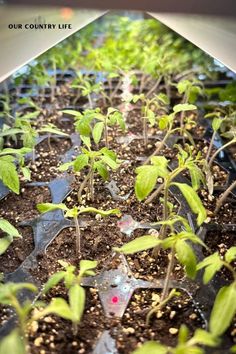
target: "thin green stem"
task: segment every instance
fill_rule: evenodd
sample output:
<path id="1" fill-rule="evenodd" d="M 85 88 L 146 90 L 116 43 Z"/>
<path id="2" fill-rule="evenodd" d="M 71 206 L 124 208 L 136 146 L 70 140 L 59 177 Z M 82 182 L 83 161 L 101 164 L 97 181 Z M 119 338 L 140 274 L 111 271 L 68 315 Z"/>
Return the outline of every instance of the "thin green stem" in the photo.
<path id="1" fill-rule="evenodd" d="M 216 204 L 216 209 L 215 207 L 214 214 L 216 215 L 219 211 L 221 207 L 230 193 L 232 192 L 235 187 L 236 189 L 236 179 L 225 191 L 218 200 Z"/>
<path id="2" fill-rule="evenodd" d="M 207 152 L 206 159 L 205 157 L 206 162 L 208 162 L 212 151 L 213 145 L 216 135 L 217 132 L 215 130 L 212 135 L 209 147 Z"/>
<path id="3" fill-rule="evenodd" d="M 105 144 L 107 148 L 109 147 L 108 138 L 108 133 L 107 120 L 107 116 L 105 116 L 104 123 L 104 130 L 105 140 Z"/>
<path id="4" fill-rule="evenodd" d="M 222 146 L 218 149 L 216 151 L 212 156 L 209 162 L 209 167 L 210 169 L 212 165 L 216 156 L 223 150 L 227 147 L 235 143 L 236 143 L 236 138 L 233 139 L 227 143 Z"/>
<path id="5" fill-rule="evenodd" d="M 165 280 L 163 290 L 161 297 L 161 302 L 165 301 L 168 295 L 169 288 L 170 282 L 170 278 L 173 271 L 174 264 L 175 258 L 175 250 L 174 246 L 172 246 L 170 254 L 170 258 L 168 266 Z"/>
<path id="6" fill-rule="evenodd" d="M 236 282 L 236 272 L 232 266 L 228 263 L 226 261 L 222 260 L 222 262 L 224 266 L 225 267 L 231 272 L 235 282 Z"/>
<path id="7" fill-rule="evenodd" d="M 76 256 L 79 257 L 81 253 L 81 234 L 79 224 L 78 216 L 74 216 L 74 220 L 76 231 Z"/>
<path id="8" fill-rule="evenodd" d="M 94 199 L 94 161 L 92 158 L 91 162 L 91 166 L 89 176 L 89 182 L 90 190 L 91 200 L 93 203 Z"/>
<path id="9" fill-rule="evenodd" d="M 158 154 L 165 144 L 170 135 L 171 135 L 176 131 L 180 129 L 178 128 L 173 129 L 169 128 L 167 132 L 166 133 L 166 134 L 156 149 L 147 159 L 144 163 L 145 164 L 149 163 L 149 162 L 153 156 L 156 156 Z"/>

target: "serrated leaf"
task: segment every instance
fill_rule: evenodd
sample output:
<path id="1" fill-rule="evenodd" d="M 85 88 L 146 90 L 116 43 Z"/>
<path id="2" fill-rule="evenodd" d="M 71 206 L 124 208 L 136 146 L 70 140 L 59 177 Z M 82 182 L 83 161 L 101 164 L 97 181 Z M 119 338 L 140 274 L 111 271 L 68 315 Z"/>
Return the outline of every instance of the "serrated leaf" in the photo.
<path id="1" fill-rule="evenodd" d="M 206 210 L 203 205 L 198 195 L 191 186 L 188 185 L 184 183 L 177 183 L 175 182 L 171 184 L 174 185 L 178 187 L 184 196 L 190 207 L 193 213 L 197 214 L 197 223 L 199 227 L 205 220 L 207 216 Z"/>
<path id="2" fill-rule="evenodd" d="M 187 275 L 192 279 L 194 279 L 196 274 L 196 263 L 197 265 L 196 257 L 191 247 L 185 241 L 180 239 L 176 243 L 176 247 L 175 247 L 177 255 L 177 257 L 180 263 L 185 267 Z"/>
<path id="3" fill-rule="evenodd" d="M 230 285 L 221 288 L 218 293 L 215 300 L 210 319 L 209 326 L 211 333 L 216 336 L 221 336 L 227 329 L 230 325 L 236 313 L 236 286 L 235 282 Z"/>
<path id="4" fill-rule="evenodd" d="M 100 161 L 96 161 L 94 164 L 94 170 L 98 170 L 97 171 L 102 178 L 106 181 L 108 179 L 109 175 L 108 169 L 107 169 L 105 164 L 104 164 Z"/>
<path id="5" fill-rule="evenodd" d="M 110 157 L 107 155 L 103 155 L 102 157 L 101 155 L 101 160 L 112 169 L 114 170 L 118 168 L 119 165 L 118 165 L 116 161 L 115 161 Z"/>
<path id="6" fill-rule="evenodd" d="M 88 165 L 89 159 L 88 155 L 84 154 L 82 154 L 78 156 L 77 157 L 74 162 L 74 171 L 77 172 L 81 171 L 84 167 Z"/>
<path id="7" fill-rule="evenodd" d="M 115 250 L 113 251 L 119 252 L 125 254 L 131 254 L 146 250 L 152 248 L 153 248 L 161 244 L 163 242 L 155 236 L 153 235 L 144 235 L 146 236 L 139 237 L 126 244 L 119 248 L 118 247 L 112 248 Z"/>
<path id="8" fill-rule="evenodd" d="M 165 178 L 168 174 L 169 172 L 167 168 L 168 164 L 168 160 L 163 156 L 153 156 L 151 159 L 151 161 L 152 165 L 156 166 L 159 176 Z"/>
<path id="9" fill-rule="evenodd" d="M 197 191 L 200 187 L 202 182 L 203 184 L 204 180 L 204 177 L 202 171 L 195 165 L 188 165 L 187 167 L 189 171 L 191 179 L 191 183 L 194 190 Z"/>

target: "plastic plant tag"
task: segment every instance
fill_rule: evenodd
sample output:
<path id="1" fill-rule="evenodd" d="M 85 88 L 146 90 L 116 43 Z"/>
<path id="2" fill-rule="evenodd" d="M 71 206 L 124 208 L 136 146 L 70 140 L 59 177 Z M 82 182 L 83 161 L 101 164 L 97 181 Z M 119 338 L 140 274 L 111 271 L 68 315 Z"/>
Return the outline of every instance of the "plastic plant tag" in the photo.
<path id="1" fill-rule="evenodd" d="M 98 293 L 106 316 L 109 317 L 113 316 L 121 318 L 123 315 L 126 309 L 134 291 L 141 288 L 162 288 L 163 286 L 164 280 L 158 280 L 154 282 L 145 281 L 134 277 L 124 256 L 120 254 L 119 259 L 120 263 L 118 267 L 114 269 L 104 271 L 100 274 L 94 277 L 83 278 L 82 285 L 85 286 L 94 287 L 98 289 Z"/>
<path id="2" fill-rule="evenodd" d="M 92 353 L 93 354 L 118 354 L 117 348 L 116 347 L 116 343 L 115 341 L 111 336 L 108 330 L 105 330 L 100 337 Z"/>
<path id="3" fill-rule="evenodd" d="M 125 195 L 121 196 L 120 194 L 119 196 L 120 190 L 115 181 L 113 180 L 112 180 L 104 187 L 107 189 L 108 189 L 114 201 L 115 200 L 127 200 L 131 193 L 131 191 Z"/>
<path id="4" fill-rule="evenodd" d="M 139 229 L 157 229 L 157 231 L 160 227 L 160 225 L 155 225 L 155 223 L 141 223 L 137 221 L 134 220 L 131 215 L 126 214 L 122 216 L 122 217 L 117 223 L 117 225 L 122 233 L 126 234 L 127 236 L 131 236 L 134 230 Z"/>

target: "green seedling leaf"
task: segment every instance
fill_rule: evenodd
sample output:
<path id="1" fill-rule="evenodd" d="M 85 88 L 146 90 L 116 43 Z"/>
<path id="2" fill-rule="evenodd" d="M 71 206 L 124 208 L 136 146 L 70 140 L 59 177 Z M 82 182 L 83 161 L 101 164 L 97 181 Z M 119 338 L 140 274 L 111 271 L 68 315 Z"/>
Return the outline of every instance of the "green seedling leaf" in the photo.
<path id="1" fill-rule="evenodd" d="M 185 267 L 187 275 L 192 279 L 194 279 L 196 274 L 196 266 L 197 264 L 196 257 L 191 247 L 185 241 L 180 239 L 176 243 L 176 245 L 175 250 L 176 248 L 177 257 L 180 263 Z"/>
<path id="2" fill-rule="evenodd" d="M 153 156 L 151 159 L 152 166 L 153 164 L 157 169 L 159 176 L 164 178 L 165 177 L 169 174 L 167 167 L 168 163 L 168 160 L 163 156 Z"/>
<path id="3" fill-rule="evenodd" d="M 89 271 L 96 268 L 98 263 L 97 261 L 83 260 L 81 260 L 80 263 L 80 276 L 84 276 L 84 275 L 86 276 L 87 271 Z"/>
<path id="4" fill-rule="evenodd" d="M 63 172 L 68 170 L 70 167 L 74 165 L 74 162 L 67 162 L 63 164 L 58 167 L 58 170 Z"/>
<path id="5" fill-rule="evenodd" d="M 201 329 L 197 329 L 194 334 L 194 335 L 190 340 L 189 342 L 193 344 L 197 344 L 204 345 L 211 347 L 214 347 L 218 345 L 219 344 L 219 340 L 213 334 Z"/>
<path id="6" fill-rule="evenodd" d="M 30 181 L 31 179 L 31 172 L 29 168 L 25 166 L 20 168 L 22 169 L 21 170 L 23 174 L 24 178 L 26 181 Z"/>
<path id="7" fill-rule="evenodd" d="M 43 294 L 46 294 L 50 289 L 54 287 L 64 278 L 65 274 L 65 272 L 63 271 L 59 271 L 61 272 L 58 272 L 54 274 L 50 277 L 46 283 L 43 288 Z"/>
<path id="8" fill-rule="evenodd" d="M 104 127 L 104 123 L 103 122 L 99 122 L 97 123 L 96 123 L 92 131 L 92 135 L 95 143 L 98 144 L 100 142 L 102 135 Z"/>
<path id="9" fill-rule="evenodd" d="M 59 209 L 66 211 L 68 211 L 68 209 L 65 204 L 61 203 L 57 204 L 49 203 L 39 203 L 41 204 L 37 204 L 37 210 L 41 213 L 45 213 L 51 211 L 53 211 Z"/>
<path id="10" fill-rule="evenodd" d="M 146 236 L 139 237 L 132 241 L 119 248 L 118 247 L 112 248 L 115 250 L 114 251 L 125 254 L 131 254 L 146 250 L 152 248 L 153 248 L 161 244 L 163 242 L 155 236 L 153 235 L 144 235 Z"/>
<path id="11" fill-rule="evenodd" d="M 22 337 L 19 332 L 18 329 L 14 329 L 11 333 L 4 337 L 0 342 L 0 354 L 12 353 L 17 354 L 26 354 L 26 350 Z"/>
<path id="12" fill-rule="evenodd" d="M 84 288 L 77 284 L 74 285 L 69 288 L 69 302 L 71 311 L 73 315 L 73 320 L 77 322 L 80 322 L 82 316 L 84 311 L 85 305 L 85 292 Z"/>
<path id="13" fill-rule="evenodd" d="M 203 184 L 204 182 L 204 176 L 201 170 L 195 165 L 188 165 L 187 167 L 189 171 L 191 179 L 191 183 L 194 190 L 197 191 L 200 187 L 202 182 Z"/>
<path id="14" fill-rule="evenodd" d="M 109 175 L 108 169 L 107 168 L 105 164 L 100 161 L 96 161 L 94 164 L 94 170 L 97 170 L 98 174 L 106 181 L 108 179 Z"/>
<path id="15" fill-rule="evenodd" d="M 115 161 L 110 157 L 107 155 L 103 155 L 102 157 L 101 155 L 101 160 L 110 167 L 110 168 L 115 170 L 116 168 L 117 170 L 118 165 L 116 161 Z"/>
<path id="16" fill-rule="evenodd" d="M 220 270 L 223 265 L 223 263 L 220 258 L 219 254 L 217 252 L 207 257 L 201 262 L 197 265 L 197 270 L 199 270 L 203 268 L 205 268 L 203 279 L 204 284 L 207 284 L 214 276 L 216 272 Z"/>
<path id="17" fill-rule="evenodd" d="M 135 193 L 138 200 L 141 201 L 147 197 L 153 190 L 156 184 L 157 179 L 159 176 L 159 169 L 155 166 L 141 166 L 136 169 L 136 171 L 137 175 L 135 183 Z"/>
<path id="18" fill-rule="evenodd" d="M 16 228 L 6 220 L 1 218 L 0 221 L 0 229 L 4 232 L 11 236 L 16 237 L 21 237 L 21 236 Z"/>
<path id="19" fill-rule="evenodd" d="M 13 241 L 13 237 L 9 236 L 5 236 L 5 237 L 0 238 L 0 255 L 4 254 L 5 252 Z"/>
<path id="20" fill-rule="evenodd" d="M 236 345 L 233 345 L 230 350 L 230 353 L 235 354 L 236 352 Z"/>
<path id="21" fill-rule="evenodd" d="M 226 262 L 230 263 L 236 259 L 236 247 L 234 246 L 235 247 L 231 247 L 226 253 L 224 259 L 225 257 Z"/>
<path id="22" fill-rule="evenodd" d="M 215 300 L 210 319 L 209 326 L 211 333 L 215 336 L 221 336 L 227 329 L 230 325 L 236 313 L 236 286 L 235 282 L 230 285 L 221 288 L 218 293 Z"/>
<path id="23" fill-rule="evenodd" d="M 89 160 L 88 155 L 84 154 L 80 154 L 82 155 L 77 156 L 76 160 L 74 162 L 74 168 L 75 172 L 77 172 L 81 171 L 84 167 L 88 165 Z"/>
<path id="24" fill-rule="evenodd" d="M 177 183 L 175 182 L 171 184 L 174 185 L 176 185 L 180 190 L 184 196 L 190 207 L 193 213 L 197 214 L 197 223 L 199 227 L 205 220 L 207 216 L 206 210 L 205 209 L 198 195 L 194 189 L 190 186 L 184 183 Z"/>
<path id="25" fill-rule="evenodd" d="M 188 337 L 189 333 L 189 331 L 186 325 L 181 325 L 180 329 L 179 330 L 178 339 L 178 343 L 182 344 L 187 342 Z"/>
<path id="26" fill-rule="evenodd" d="M 18 194 L 19 194 L 20 190 L 20 186 L 19 179 L 16 168 L 15 164 L 12 162 L 6 161 L 5 156 L 1 158 L 0 159 L 0 178 L 5 186 L 6 186 L 15 193 Z"/>
<path id="27" fill-rule="evenodd" d="M 168 348 L 163 345 L 158 343 L 154 341 L 149 341 L 145 343 L 141 346 L 141 347 L 135 350 L 132 354 L 167 354 L 168 352 Z"/>
<path id="28" fill-rule="evenodd" d="M 174 114 L 175 113 L 177 113 L 185 111 L 190 111 L 195 110 L 198 108 L 195 105 L 186 103 L 187 104 L 178 104 L 173 107 Z"/>
<path id="29" fill-rule="evenodd" d="M 169 121 L 169 117 L 166 115 L 165 115 L 161 117 L 158 121 L 159 128 L 162 130 L 164 130 L 168 127 Z"/>
<path id="30" fill-rule="evenodd" d="M 74 116 L 81 117 L 81 112 L 73 110 L 63 110 L 60 112 Z"/>
<path id="31" fill-rule="evenodd" d="M 88 208 L 82 208 L 79 210 L 79 214 L 86 213 L 95 213 L 105 217 L 105 216 L 114 215 L 119 215 L 121 214 L 119 209 L 112 209 L 104 211 L 102 210 L 91 207 L 86 207 Z"/>
<path id="32" fill-rule="evenodd" d="M 215 117 L 212 122 L 212 127 L 214 131 L 214 132 L 218 131 L 223 121 L 223 119 L 216 117 Z"/>
<path id="33" fill-rule="evenodd" d="M 43 310 L 42 311 L 43 316 L 44 316 L 51 313 L 56 315 L 67 320 L 72 320 L 74 315 L 66 301 L 62 298 L 58 298 L 60 297 L 56 298 L 53 298 L 48 306 Z"/>

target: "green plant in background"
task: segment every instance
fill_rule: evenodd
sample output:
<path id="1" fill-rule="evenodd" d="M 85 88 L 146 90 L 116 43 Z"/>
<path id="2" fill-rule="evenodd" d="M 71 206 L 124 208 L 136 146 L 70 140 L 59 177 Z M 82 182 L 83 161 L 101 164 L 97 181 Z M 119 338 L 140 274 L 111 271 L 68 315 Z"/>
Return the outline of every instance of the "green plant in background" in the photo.
<path id="1" fill-rule="evenodd" d="M 0 239 L 0 255 L 2 255 L 8 248 L 13 241 L 14 238 L 20 238 L 21 236 L 18 231 L 10 222 L 3 218 L 0 218 L 0 230 L 2 231 L 3 235 Z"/>
<path id="2" fill-rule="evenodd" d="M 174 124 L 175 118 L 178 113 L 195 110 L 198 108 L 194 105 L 190 104 L 185 103 L 187 104 L 179 104 L 174 106 L 173 109 L 173 113 L 166 115 L 161 116 L 158 121 L 159 129 L 166 133 L 158 146 L 151 156 L 145 161 L 145 164 L 147 164 L 153 156 L 157 155 L 161 150 L 164 146 L 168 138 L 174 133 L 178 131 L 181 131 L 181 127 L 174 127 Z M 191 135 L 188 131 L 187 127 L 190 123 L 194 123 L 191 118 L 191 117 L 186 119 L 186 127 L 185 124 L 183 129 L 184 129 L 183 133 L 186 134 L 192 145 L 193 144 L 194 146 L 194 142 Z"/>
<path id="3" fill-rule="evenodd" d="M 191 338 L 189 338 L 189 330 L 185 325 L 181 325 L 178 336 L 178 341 L 175 347 L 166 346 L 155 341 L 149 341 L 145 343 L 139 348 L 135 350 L 132 354 L 151 354 L 149 353 L 156 354 L 204 354 L 205 350 L 201 347 L 203 346 L 212 347 L 216 347 L 219 342 L 212 334 L 202 329 L 197 329 Z"/>
<path id="4" fill-rule="evenodd" d="M 35 111 L 40 112 L 41 112 L 41 109 L 39 105 L 29 96 L 30 97 L 22 97 L 17 99 L 17 103 L 21 106 L 22 105 L 26 105 L 27 107 L 28 109 L 28 107 L 32 109 L 35 109 Z"/>
<path id="5" fill-rule="evenodd" d="M 233 127 L 226 133 L 224 133 L 224 136 L 226 136 L 226 134 L 229 141 L 224 144 L 213 153 L 210 159 L 208 164 L 210 169 L 217 155 L 226 148 L 230 146 L 231 145 L 236 144 L 236 131 L 235 127 Z"/>
<path id="6" fill-rule="evenodd" d="M 30 180 L 30 171 L 28 167 L 24 163 L 24 155 L 32 150 L 28 148 L 14 149 L 6 148 L 0 151 L 0 180 L 2 180 L 3 184 L 16 194 L 20 194 L 20 182 L 19 177 L 17 171 L 17 167 L 16 163 L 18 163 L 20 170 L 23 174 L 23 175 L 26 180 Z"/>
<path id="7" fill-rule="evenodd" d="M 146 202 L 148 203 L 158 196 L 162 190 L 164 194 L 163 205 L 163 221 L 167 220 L 169 215 L 168 209 L 169 195 L 169 190 L 171 186 L 178 187 L 189 205 L 193 213 L 197 215 L 197 224 L 200 226 L 206 218 L 206 211 L 196 191 L 197 191 L 203 181 L 204 183 L 204 176 L 201 170 L 198 166 L 201 162 L 201 157 L 200 153 L 195 157 L 193 158 L 190 147 L 188 152 L 183 150 L 180 146 L 179 148 L 179 152 L 177 156 L 178 160 L 178 166 L 170 171 L 168 168 L 168 160 L 163 156 L 155 156 L 151 158 L 151 165 L 145 165 L 141 166 L 136 169 L 135 193 L 138 200 L 141 201 L 145 199 L 154 189 L 159 177 L 163 178 L 164 181 L 148 199 Z M 176 177 L 181 173 L 187 170 L 189 171 L 191 179 L 191 185 L 175 182 Z M 164 238 L 166 231 L 166 225 L 163 225 L 161 232 L 161 237 Z"/>
<path id="8" fill-rule="evenodd" d="M 5 123 L 7 124 L 11 124 L 13 118 L 11 114 L 10 99 L 10 95 L 8 94 L 0 94 L 0 103 L 2 106 L 2 108 L 0 112 L 0 118 L 3 118 Z"/>
<path id="9" fill-rule="evenodd" d="M 98 94 L 101 90 L 101 85 L 100 81 L 99 83 L 94 82 L 94 78 L 89 77 L 88 75 L 84 75 L 79 72 L 77 74 L 77 78 L 72 82 L 71 87 L 72 88 L 80 89 L 73 102 L 74 106 L 80 97 L 80 96 L 89 98 L 88 99 L 90 109 L 93 109 L 94 105 L 92 99 L 92 95 L 93 93 Z"/>
<path id="10" fill-rule="evenodd" d="M 231 183 L 228 187 L 222 194 L 218 199 L 216 203 L 216 206 L 214 212 L 215 216 L 217 214 L 222 206 L 226 200 L 228 196 L 236 187 L 236 179 L 235 181 Z"/>
<path id="11" fill-rule="evenodd" d="M 171 276 L 174 267 L 175 257 L 177 257 L 179 263 L 183 266 L 188 277 L 194 279 L 196 274 L 197 260 L 193 249 L 190 245 L 190 242 L 200 244 L 201 246 L 205 246 L 199 237 L 193 232 L 186 219 L 172 212 L 168 219 L 168 220 L 157 222 L 156 225 L 166 225 L 170 230 L 167 237 L 163 240 L 158 235 L 145 235 L 137 238 L 119 248 L 114 248 L 115 251 L 126 254 L 131 254 L 145 250 L 154 249 L 161 247 L 165 250 L 168 249 L 170 250 L 168 267 L 167 267 L 165 279 L 162 294 L 159 303 L 154 308 L 150 310 L 147 316 L 147 322 L 149 322 L 151 316 L 163 307 L 171 298 L 177 294 L 175 291 L 169 292 Z M 184 227 L 184 231 L 176 231 L 176 225 Z"/>
<path id="12" fill-rule="evenodd" d="M 107 148 L 109 144 L 108 140 L 108 127 L 119 126 L 124 132 L 125 128 L 125 123 L 122 114 L 119 110 L 115 108 L 109 107 L 106 114 L 103 114 L 99 108 L 92 110 L 86 110 L 82 113 L 78 111 L 70 110 L 64 110 L 61 112 L 71 115 L 75 117 L 75 127 L 77 132 L 83 137 L 88 137 L 92 136 L 95 143 L 98 144 L 104 134 L 105 144 Z"/>
<path id="13" fill-rule="evenodd" d="M 109 177 L 109 169 L 116 170 L 119 166 L 120 161 L 118 161 L 117 157 L 114 151 L 108 149 L 104 147 L 97 151 L 91 150 L 90 141 L 87 141 L 86 148 L 82 148 L 82 153 L 76 157 L 74 161 L 63 164 L 59 168 L 60 171 L 65 171 L 73 166 L 73 170 L 77 173 L 84 169 L 84 168 L 88 168 L 88 172 L 86 176 L 80 186 L 78 193 L 78 201 L 81 202 L 82 193 L 87 186 L 86 198 L 94 201 L 94 174 L 97 173 L 101 176 L 103 180 L 107 180 Z"/>
<path id="14" fill-rule="evenodd" d="M 67 320 L 71 321 L 73 325 L 73 332 L 75 336 L 78 331 L 78 325 L 80 322 L 85 308 L 85 304 L 86 296 L 85 289 L 81 285 L 82 281 L 84 277 L 93 276 L 95 275 L 94 269 L 95 269 L 97 265 L 97 261 L 85 260 L 81 260 L 79 264 L 79 273 L 75 266 L 71 265 L 64 261 L 58 261 L 64 269 L 60 271 L 53 274 L 46 283 L 43 288 L 43 294 L 45 294 L 52 288 L 58 285 L 62 280 L 67 290 L 69 302 L 67 303 L 65 299 L 61 298 L 53 298 L 50 303 L 46 309 L 46 313 L 54 313 Z"/>
<path id="15" fill-rule="evenodd" d="M 31 119 L 37 118 L 38 112 L 34 112 L 21 116 L 17 116 L 15 120 L 14 127 L 5 129 L 0 133 L 0 137 L 9 137 L 14 140 L 16 144 L 18 143 L 17 139 L 17 135 L 19 135 L 23 145 L 25 148 L 29 148 L 33 150 L 33 162 L 35 158 L 35 146 L 40 133 L 49 133 L 48 142 L 51 151 L 50 139 L 52 134 L 68 137 L 69 135 L 63 132 L 59 129 L 53 124 L 51 123 L 44 125 L 40 128 L 36 129 L 31 121 Z"/>
<path id="16" fill-rule="evenodd" d="M 64 211 L 65 213 L 65 217 L 73 218 L 76 230 L 76 255 L 79 256 L 81 255 L 81 235 L 78 216 L 84 213 L 93 213 L 98 214 L 104 217 L 112 215 L 120 215 L 120 211 L 117 209 L 113 209 L 105 211 L 91 207 L 75 206 L 71 208 L 68 208 L 65 204 L 61 203 L 60 204 L 46 203 L 40 203 L 42 204 L 37 204 L 37 209 L 42 213 L 44 213 L 52 211 L 59 209 Z"/>
<path id="17" fill-rule="evenodd" d="M 64 319 L 72 321 L 74 334 L 77 334 L 77 327 L 83 314 L 85 306 L 85 299 L 86 297 L 84 288 L 81 286 L 81 282 L 84 277 L 95 275 L 94 269 L 97 265 L 97 261 L 81 260 L 80 265 L 79 274 L 76 274 L 76 267 L 67 264 L 66 262 L 60 261 L 60 263 L 65 269 L 64 271 L 60 271 L 52 275 L 45 285 L 41 294 L 45 294 L 53 287 L 63 280 L 68 293 L 69 302 L 60 297 L 52 298 L 48 305 L 41 301 L 37 301 L 33 303 L 27 300 L 22 304 L 17 297 L 22 290 L 27 290 L 35 293 L 37 289 L 32 283 L 13 283 L 9 282 L 5 284 L 0 283 L 0 304 L 4 306 L 10 306 L 15 310 L 18 322 L 16 326 L 18 327 L 0 341 L 0 354 L 12 353 L 21 354 L 29 353 L 28 342 L 28 331 L 33 323 L 49 314 L 54 314 Z"/>
<path id="18" fill-rule="evenodd" d="M 195 103 L 198 96 L 203 94 L 203 90 L 200 86 L 201 84 L 202 83 L 195 79 L 189 80 L 184 79 L 180 81 L 179 81 L 177 85 L 176 84 L 177 88 L 179 94 L 183 95 L 182 104 L 191 103 Z M 184 133 L 184 112 L 182 111 L 180 115 L 180 119 L 181 135 L 185 134 Z"/>
<path id="19" fill-rule="evenodd" d="M 33 308 L 33 306 L 30 301 L 26 301 L 21 304 L 18 298 L 18 293 L 23 290 L 27 290 L 32 292 L 36 292 L 37 288 L 33 284 L 27 283 L 13 283 L 9 282 L 5 284 L 0 283 L 0 304 L 5 306 L 9 306 L 13 308 L 17 316 L 18 324 L 18 328 L 13 330 L 11 333 L 0 342 L 0 353 L 4 354 L 9 351 L 5 349 L 14 349 L 13 351 L 15 354 L 15 350 L 18 350 L 17 354 L 24 354 L 28 352 L 27 330 L 30 324 L 34 320 L 36 319 L 30 318 L 30 314 Z"/>
<path id="20" fill-rule="evenodd" d="M 225 332 L 230 325 L 236 313 L 236 273 L 234 268 L 232 262 L 236 260 L 236 247 L 230 247 L 227 251 L 223 257 L 217 252 L 207 257 L 201 262 L 197 266 L 197 270 L 204 269 L 203 282 L 206 285 L 214 276 L 214 275 L 224 267 L 228 269 L 232 275 L 233 280 L 230 285 L 225 286 L 219 290 L 214 303 L 210 318 L 209 327 L 210 331 L 215 337 L 220 336 Z"/>
<path id="21" fill-rule="evenodd" d="M 140 100 L 142 102 L 142 106 L 141 110 L 143 123 L 143 134 L 144 142 L 145 146 L 147 146 L 148 140 L 148 124 L 152 127 L 156 124 L 157 120 L 156 113 L 157 115 L 156 111 L 159 110 L 166 112 L 169 101 L 168 97 L 164 94 L 154 95 L 154 97 L 150 99 L 145 96 L 144 94 L 139 94 L 141 95 L 134 95 L 131 100 L 135 103 Z"/>

